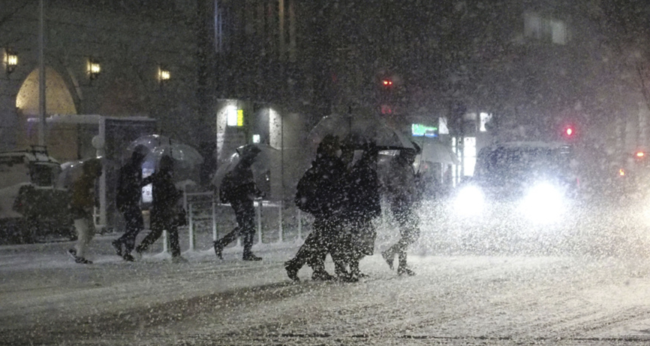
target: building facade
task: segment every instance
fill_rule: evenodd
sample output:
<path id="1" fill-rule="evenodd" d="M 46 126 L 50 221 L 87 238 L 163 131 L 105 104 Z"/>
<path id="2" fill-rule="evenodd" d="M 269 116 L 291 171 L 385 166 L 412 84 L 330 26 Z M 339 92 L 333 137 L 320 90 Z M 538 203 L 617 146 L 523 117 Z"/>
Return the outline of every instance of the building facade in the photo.
<path id="1" fill-rule="evenodd" d="M 201 115 L 197 95 L 199 83 L 196 67 L 198 46 L 195 28 L 197 5 L 194 1 L 150 0 L 123 1 L 113 0 L 94 1 L 44 0 L 44 54 L 46 97 L 45 116 L 57 114 L 96 114 L 104 116 L 146 116 L 157 119 L 160 133 L 197 145 L 211 137 L 212 122 Z M 4 73 L 0 79 L 0 150 L 20 149 L 37 143 L 39 104 L 39 1 L 17 1 L 2 0 L 0 8 L 0 45 L 2 49 Z M 52 155 L 63 161 L 81 158 L 88 139 L 82 137 L 75 125 L 47 125 L 46 142 Z"/>

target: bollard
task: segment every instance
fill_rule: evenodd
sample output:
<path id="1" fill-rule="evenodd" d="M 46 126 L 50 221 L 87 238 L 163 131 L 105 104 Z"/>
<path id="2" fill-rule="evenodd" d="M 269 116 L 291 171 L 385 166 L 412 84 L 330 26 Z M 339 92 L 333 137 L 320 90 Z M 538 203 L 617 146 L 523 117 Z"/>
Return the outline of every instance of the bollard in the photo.
<path id="1" fill-rule="evenodd" d="M 261 220 L 262 214 L 262 207 L 263 203 L 260 199 L 260 201 L 258 201 L 258 208 L 256 208 L 257 227 L 258 235 L 258 243 L 262 245 L 262 224 Z"/>
<path id="2" fill-rule="evenodd" d="M 167 230 L 164 230 L 163 233 L 163 253 L 170 253 L 169 238 Z"/>
<path id="3" fill-rule="evenodd" d="M 214 197 L 213 195 L 212 202 L 212 225 L 213 241 L 217 241 L 218 239 L 218 234 L 216 218 L 216 202 Z"/>
<path id="4" fill-rule="evenodd" d="M 189 251 L 194 251 L 195 249 L 195 237 L 193 223 L 193 203 L 189 203 L 187 211 L 188 211 L 188 219 L 189 239 Z"/>
<path id="5" fill-rule="evenodd" d="M 284 242 L 283 225 L 283 201 L 280 202 L 279 213 L 279 238 L 278 243 L 280 243 Z"/>

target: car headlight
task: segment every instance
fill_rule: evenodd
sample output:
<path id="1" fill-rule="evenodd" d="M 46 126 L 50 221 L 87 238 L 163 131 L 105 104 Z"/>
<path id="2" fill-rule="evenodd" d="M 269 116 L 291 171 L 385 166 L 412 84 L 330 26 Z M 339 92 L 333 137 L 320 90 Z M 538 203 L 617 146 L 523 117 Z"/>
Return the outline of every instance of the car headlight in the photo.
<path id="1" fill-rule="evenodd" d="M 566 205 L 565 196 L 559 188 L 549 183 L 540 183 L 532 187 L 525 196 L 520 206 L 522 211 L 526 217 L 535 222 L 550 222 L 557 221 L 565 209 Z"/>
<path id="2" fill-rule="evenodd" d="M 482 191 L 479 187 L 473 185 L 469 185 L 462 188 L 458 193 L 455 199 L 453 207 L 456 213 L 462 215 L 473 215 L 480 214 L 483 210 L 485 206 L 485 197 Z"/>

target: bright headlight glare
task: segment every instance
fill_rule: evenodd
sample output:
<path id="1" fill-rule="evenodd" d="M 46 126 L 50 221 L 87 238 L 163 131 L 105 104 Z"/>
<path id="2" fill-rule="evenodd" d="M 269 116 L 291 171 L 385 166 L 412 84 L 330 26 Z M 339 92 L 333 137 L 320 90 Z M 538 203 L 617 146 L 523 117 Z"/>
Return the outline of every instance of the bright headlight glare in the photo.
<path id="1" fill-rule="evenodd" d="M 458 213 L 464 215 L 471 215 L 480 213 L 484 207 L 485 202 L 485 198 L 483 193 L 479 187 L 473 186 L 467 186 L 460 190 L 455 201 L 454 206 L 454 210 Z"/>
<path id="2" fill-rule="evenodd" d="M 537 222 L 554 221 L 561 215 L 565 207 L 565 203 L 564 196 L 558 188 L 548 183 L 543 183 L 534 186 L 525 197 L 521 205 L 522 212 L 530 219 Z"/>

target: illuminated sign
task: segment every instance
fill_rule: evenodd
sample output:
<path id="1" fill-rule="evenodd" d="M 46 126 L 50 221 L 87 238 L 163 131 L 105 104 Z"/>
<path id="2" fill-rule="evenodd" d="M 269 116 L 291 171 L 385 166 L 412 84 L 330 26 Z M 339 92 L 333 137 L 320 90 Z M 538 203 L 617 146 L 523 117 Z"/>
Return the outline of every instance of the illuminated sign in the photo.
<path id="1" fill-rule="evenodd" d="M 228 109 L 227 114 L 227 125 L 233 127 L 240 127 L 244 126 L 244 113 L 242 109 L 237 109 L 233 107 L 230 109 Z"/>
<path id="2" fill-rule="evenodd" d="M 240 127 L 244 126 L 244 114 L 242 109 L 238 109 L 237 114 L 237 126 Z"/>
<path id="3" fill-rule="evenodd" d="M 422 124 L 412 124 L 412 136 L 423 137 L 421 136 L 433 138 L 434 137 L 438 137 L 438 127 L 431 126 L 427 126 Z"/>

